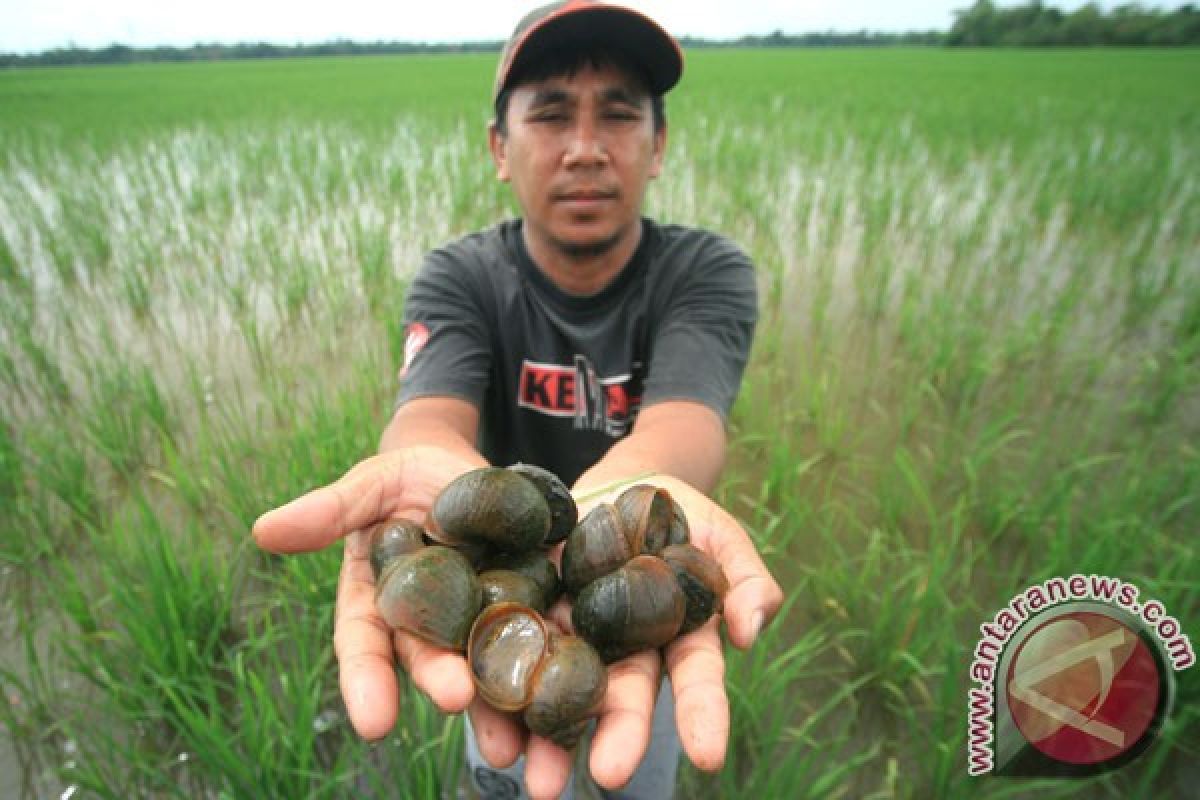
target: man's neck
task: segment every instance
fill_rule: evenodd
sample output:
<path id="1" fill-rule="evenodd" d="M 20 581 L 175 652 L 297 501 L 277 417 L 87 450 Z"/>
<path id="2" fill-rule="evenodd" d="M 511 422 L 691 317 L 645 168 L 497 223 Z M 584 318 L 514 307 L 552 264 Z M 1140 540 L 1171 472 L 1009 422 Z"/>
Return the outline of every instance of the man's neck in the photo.
<path id="1" fill-rule="evenodd" d="M 527 251 L 535 266 L 559 289 L 571 295 L 588 296 L 595 294 L 612 282 L 633 257 L 643 234 L 643 225 L 639 218 L 631 230 L 624 233 L 610 247 L 593 249 L 571 249 L 538 235 L 527 225 L 522 226 L 522 238 Z"/>

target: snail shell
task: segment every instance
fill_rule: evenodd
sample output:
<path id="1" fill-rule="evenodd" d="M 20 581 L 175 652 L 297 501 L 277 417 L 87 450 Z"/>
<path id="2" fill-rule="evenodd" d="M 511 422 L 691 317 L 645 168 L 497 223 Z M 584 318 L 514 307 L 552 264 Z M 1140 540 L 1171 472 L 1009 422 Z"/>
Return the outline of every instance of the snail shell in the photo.
<path id="1" fill-rule="evenodd" d="M 563 584 L 568 592 L 576 594 L 592 581 L 617 569 L 641 552 L 641 542 L 635 538 L 636 530 L 626 525 L 621 515 L 612 504 L 600 504 L 591 510 L 580 522 L 567 538 L 561 560 Z"/>
<path id="2" fill-rule="evenodd" d="M 666 544 L 670 534 L 677 506 L 666 490 L 650 485 L 642 484 L 631 487 L 618 496 L 614 504 L 625 528 L 630 541 L 639 543 L 638 554 L 658 554 Z"/>
<path id="3" fill-rule="evenodd" d="M 521 475 L 532 482 L 542 494 L 550 511 L 551 519 L 551 526 L 542 543 L 546 547 L 564 540 L 577 524 L 578 518 L 578 510 L 570 491 L 554 473 L 532 464 L 517 463 L 507 468 Z"/>
<path id="4" fill-rule="evenodd" d="M 590 583 L 579 594 L 572 610 L 572 622 L 576 631 L 595 647 L 604 661 L 610 663 L 640 650 L 661 647 L 677 636 L 685 615 L 685 598 L 671 567 L 659 557 L 644 555 L 634 558 L 621 568 Z"/>
<path id="5" fill-rule="evenodd" d="M 372 530 L 369 537 L 369 559 L 377 582 L 387 566 L 397 558 L 424 547 L 424 530 L 419 524 L 406 520 L 394 520 L 376 525 Z"/>
<path id="6" fill-rule="evenodd" d="M 431 512 L 430 535 L 442 543 L 456 545 L 465 542 L 482 542 L 504 551 L 516 552 L 534 549 L 542 543 L 550 529 L 551 513 L 542 494 L 532 482 L 514 471 L 502 468 L 488 467 L 467 472 L 449 483 L 435 499 Z"/>
<path id="7" fill-rule="evenodd" d="M 515 572 L 530 578 L 538 587 L 541 597 L 539 603 L 542 609 L 549 609 L 561 594 L 562 586 L 557 569 L 543 551 L 531 551 L 513 554 L 503 553 L 494 554 L 485 560 L 483 570 L 505 570 Z"/>
<path id="8" fill-rule="evenodd" d="M 723 599 L 729 588 L 728 582 L 719 564 L 704 552 L 689 544 L 678 544 L 665 547 L 660 557 L 672 568 L 685 597 L 685 616 L 679 635 L 691 632 L 705 623 L 713 614 L 721 611 Z"/>
<path id="9" fill-rule="evenodd" d="M 511 570 L 498 569 L 481 572 L 478 577 L 482 593 L 484 607 L 503 602 L 512 602 L 527 606 L 541 613 L 545 612 L 544 596 L 541 589 L 535 581 L 527 576 Z"/>
<path id="10" fill-rule="evenodd" d="M 481 607 L 481 590 L 474 571 L 465 557 L 449 547 L 429 546 L 395 559 L 385 570 L 376 587 L 376 606 L 381 616 L 391 627 L 407 631 L 442 647 L 459 650 L 464 649 L 471 626 Z"/>
<path id="11" fill-rule="evenodd" d="M 575 745 L 586 729 L 589 719 L 597 714 L 607 687 L 607 670 L 598 653 L 585 641 L 579 637 L 556 634 L 552 636 L 549 650 L 535 678 L 536 686 L 531 701 L 524 714 L 524 720 L 531 731 L 550 739 L 567 750 Z"/>
<path id="12" fill-rule="evenodd" d="M 539 614 L 527 607 L 512 603 L 502 603 L 485 608 L 476 621 L 470 635 L 467 658 L 477 690 L 490 705 L 501 711 L 525 711 L 524 718 L 531 731 L 551 739 L 564 747 L 573 746 L 590 718 L 597 712 L 607 685 L 607 672 L 597 653 L 580 638 L 552 634 Z"/>

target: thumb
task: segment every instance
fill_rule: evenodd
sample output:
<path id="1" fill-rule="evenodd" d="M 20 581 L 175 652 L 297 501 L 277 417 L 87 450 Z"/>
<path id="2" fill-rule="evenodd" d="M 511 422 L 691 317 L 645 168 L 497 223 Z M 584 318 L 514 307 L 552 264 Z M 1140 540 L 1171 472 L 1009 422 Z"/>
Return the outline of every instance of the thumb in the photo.
<path id="1" fill-rule="evenodd" d="M 254 524 L 252 534 L 259 546 L 268 551 L 279 553 L 307 552 L 324 548 L 345 535 L 387 518 L 398 500 L 398 493 L 391 488 L 401 484 L 400 473 L 403 467 L 403 457 L 396 453 L 397 457 L 375 456 L 361 463 L 335 483 L 314 490 L 280 507 L 263 514 Z"/>

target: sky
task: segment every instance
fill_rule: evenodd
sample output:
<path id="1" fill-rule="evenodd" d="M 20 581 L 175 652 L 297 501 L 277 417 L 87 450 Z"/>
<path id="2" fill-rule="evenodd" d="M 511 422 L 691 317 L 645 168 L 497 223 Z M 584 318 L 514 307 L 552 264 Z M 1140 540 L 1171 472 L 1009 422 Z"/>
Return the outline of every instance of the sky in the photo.
<path id="1" fill-rule="evenodd" d="M 0 52 L 25 53 L 72 45 L 93 48 L 118 43 L 139 47 L 162 45 L 186 46 L 198 42 L 269 42 L 279 44 L 313 43 L 334 40 L 440 42 L 505 40 L 522 14 L 546 0 L 338 0 L 315 3 L 292 0 L 102 0 L 0 0 Z M 651 16 L 673 34 L 722 39 L 781 30 L 785 32 L 946 30 L 952 25 L 954 10 L 967 8 L 974 0 L 828 0 L 824 2 L 785 0 L 623 0 Z M 1047 5 L 1070 11 L 1084 3 L 1070 0 L 1048 0 Z M 1097 3 L 1107 10 L 1123 1 Z M 1012 0 L 999 0 L 999 6 L 1018 5 Z"/>

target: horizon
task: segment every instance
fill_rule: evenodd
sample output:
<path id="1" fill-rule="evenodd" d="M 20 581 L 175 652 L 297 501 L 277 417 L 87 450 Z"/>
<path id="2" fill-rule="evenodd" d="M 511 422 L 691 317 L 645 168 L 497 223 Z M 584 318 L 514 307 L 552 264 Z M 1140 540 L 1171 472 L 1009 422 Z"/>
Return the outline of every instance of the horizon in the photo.
<path id="1" fill-rule="evenodd" d="M 358 44 L 395 43 L 418 45 L 480 45 L 506 41 L 516 20 L 535 3 L 527 0 L 499 0 L 490 3 L 452 2 L 418 10 L 390 7 L 380 8 L 364 0 L 349 0 L 335 8 L 291 8 L 275 0 L 250 6 L 230 0 L 216 0 L 202 7 L 168 8 L 149 0 L 111 0 L 101 12 L 82 0 L 50 0 L 36 8 L 17 7 L 17 0 L 0 0 L 0 54 L 33 55 L 61 49 L 99 50 L 118 45 L 138 49 L 267 44 L 283 47 L 327 44 L 341 41 Z M 649 14 L 674 36 L 725 42 L 751 36 L 861 33 L 894 34 L 951 30 L 955 12 L 969 8 L 974 3 L 949 0 L 917 0 L 901 9 L 879 0 L 848 0 L 835 8 L 822 4 L 767 0 L 731 5 L 720 0 L 653 0 L 641 3 L 623 3 Z M 1068 13 L 1086 3 L 1077 1 L 1047 4 Z M 1183 4 L 1147 3 L 1142 8 L 1167 11 Z M 1105 13 L 1125 3 L 1098 2 Z M 1002 3 L 997 7 L 1011 7 L 1024 3 Z"/>

